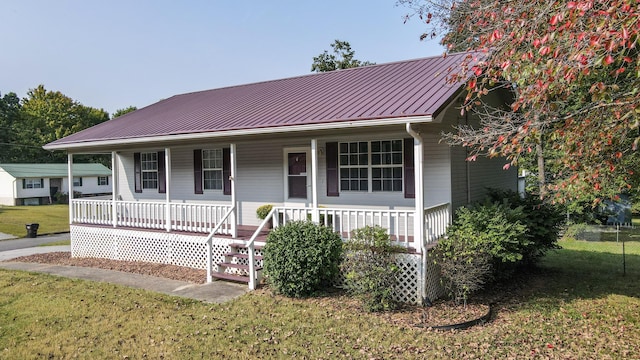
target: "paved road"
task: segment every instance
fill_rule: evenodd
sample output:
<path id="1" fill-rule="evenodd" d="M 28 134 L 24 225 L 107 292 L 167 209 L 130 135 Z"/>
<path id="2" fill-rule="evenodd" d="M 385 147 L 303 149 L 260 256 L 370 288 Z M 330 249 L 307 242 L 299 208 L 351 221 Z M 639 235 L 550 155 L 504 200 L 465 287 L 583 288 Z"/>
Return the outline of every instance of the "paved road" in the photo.
<path id="1" fill-rule="evenodd" d="M 63 233 L 61 234 L 44 235 L 33 238 L 20 238 L 16 239 L 4 240 L 0 241 L 0 252 L 5 251 L 27 248 L 36 247 L 45 244 L 53 242 L 61 241 L 70 239 L 70 233 Z"/>

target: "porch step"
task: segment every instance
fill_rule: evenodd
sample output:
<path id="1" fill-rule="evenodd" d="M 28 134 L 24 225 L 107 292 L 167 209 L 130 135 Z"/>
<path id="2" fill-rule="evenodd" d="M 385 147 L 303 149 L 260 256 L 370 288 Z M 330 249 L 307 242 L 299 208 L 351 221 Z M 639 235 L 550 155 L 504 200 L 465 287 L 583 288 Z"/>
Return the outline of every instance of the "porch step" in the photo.
<path id="1" fill-rule="evenodd" d="M 231 268 L 248 271 L 249 269 L 249 265 L 237 264 L 233 263 L 223 262 L 224 263 L 219 263 L 216 265 L 221 266 L 227 268 Z M 257 271 L 262 270 L 262 267 L 256 266 L 255 269 Z"/>
<path id="2" fill-rule="evenodd" d="M 248 254 L 234 253 L 227 253 L 223 255 L 225 256 L 239 258 L 246 259 L 250 258 Z M 261 256 L 255 255 L 254 258 L 256 260 L 262 260 L 263 257 Z"/>
<path id="3" fill-rule="evenodd" d="M 215 272 L 211 274 L 213 278 L 224 280 L 232 281 L 236 282 L 249 283 L 250 279 L 249 276 L 245 276 L 226 273 Z"/>
<path id="4" fill-rule="evenodd" d="M 232 249 L 241 249 L 246 248 L 246 244 L 234 243 L 229 245 Z M 263 243 L 254 243 L 254 248 L 255 250 L 259 250 L 263 249 L 264 245 Z"/>

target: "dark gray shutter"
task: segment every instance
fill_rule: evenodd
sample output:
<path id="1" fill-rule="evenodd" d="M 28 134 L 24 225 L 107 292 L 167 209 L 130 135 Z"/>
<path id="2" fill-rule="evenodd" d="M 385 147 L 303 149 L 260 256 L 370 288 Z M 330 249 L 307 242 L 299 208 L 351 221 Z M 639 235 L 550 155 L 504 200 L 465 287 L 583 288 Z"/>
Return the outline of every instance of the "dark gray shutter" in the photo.
<path id="1" fill-rule="evenodd" d="M 22 179 L 22 188 L 25 189 L 26 189 L 26 179 Z"/>
<path id="2" fill-rule="evenodd" d="M 166 193 L 166 176 L 165 155 L 165 151 L 159 151 L 157 154 L 158 181 L 158 192 L 161 193 Z"/>
<path id="3" fill-rule="evenodd" d="M 135 192 L 137 193 L 141 193 L 142 191 L 142 181 L 141 160 L 141 154 L 139 153 L 134 153 L 134 176 Z"/>
<path id="4" fill-rule="evenodd" d="M 327 192 L 327 196 L 332 196 L 334 197 L 339 196 L 339 178 L 338 155 L 338 142 L 329 142 L 325 144 L 326 150 L 326 176 Z"/>
<path id="5" fill-rule="evenodd" d="M 403 161 L 404 165 L 404 198 L 415 198 L 415 177 L 414 154 L 414 138 L 405 138 L 404 141 L 404 157 Z"/>
<path id="6" fill-rule="evenodd" d="M 230 180 L 231 171 L 230 148 L 223 148 L 223 168 L 222 172 L 223 182 L 223 191 L 224 195 L 231 195 L 232 191 L 231 190 L 231 178 Z"/>
<path id="7" fill-rule="evenodd" d="M 202 149 L 196 149 L 193 151 L 193 155 L 194 181 L 194 194 L 203 194 L 203 187 L 202 164 Z"/>

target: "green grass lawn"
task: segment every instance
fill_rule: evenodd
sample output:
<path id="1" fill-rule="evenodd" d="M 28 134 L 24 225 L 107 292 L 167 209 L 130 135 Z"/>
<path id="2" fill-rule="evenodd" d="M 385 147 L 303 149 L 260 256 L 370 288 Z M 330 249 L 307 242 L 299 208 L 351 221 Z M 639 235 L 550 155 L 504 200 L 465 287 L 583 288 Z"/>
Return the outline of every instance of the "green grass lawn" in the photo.
<path id="1" fill-rule="evenodd" d="M 551 252 L 543 260 L 540 267 L 531 272 L 529 280 L 521 280 L 505 287 L 504 297 L 495 304 L 496 315 L 490 323 L 457 332 L 441 332 L 393 325 L 382 316 L 359 312 L 330 298 L 294 300 L 272 295 L 267 291 L 253 292 L 226 304 L 208 304 L 102 283 L 66 279 L 44 275 L 0 270 L 0 357 L 5 358 L 238 358 L 311 358 L 315 359 L 350 358 L 432 358 L 459 359 L 530 358 L 615 359 L 640 358 L 640 248 L 635 244 L 626 244 L 627 274 L 622 274 L 621 244 L 572 241 L 561 241 L 562 249 Z"/>
<path id="2" fill-rule="evenodd" d="M 26 236 L 26 231 L 25 224 L 32 223 L 39 223 L 38 234 L 43 234 L 69 231 L 69 224 L 68 205 L 41 205 L 39 206 L 0 206 L 0 232 L 14 235 L 20 237 Z"/>

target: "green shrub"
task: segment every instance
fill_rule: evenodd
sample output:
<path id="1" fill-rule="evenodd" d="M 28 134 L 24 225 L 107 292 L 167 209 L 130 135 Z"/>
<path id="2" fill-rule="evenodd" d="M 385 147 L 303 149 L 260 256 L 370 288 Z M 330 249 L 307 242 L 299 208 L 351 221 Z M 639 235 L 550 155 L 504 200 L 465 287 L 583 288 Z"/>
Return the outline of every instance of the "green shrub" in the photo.
<path id="1" fill-rule="evenodd" d="M 339 266 L 342 256 L 342 241 L 339 235 L 326 227 L 317 225 L 311 222 L 296 221 L 288 223 L 275 229 L 269 233 L 264 250 L 264 270 L 270 284 L 275 292 L 291 297 L 305 297 L 331 285 L 339 273 Z"/>
<path id="2" fill-rule="evenodd" d="M 520 221 L 523 215 L 520 208 L 512 209 L 499 203 L 487 203 L 468 207 L 462 207 L 457 210 L 455 218 L 446 235 L 462 237 L 472 233 L 480 241 L 486 243 L 486 248 L 489 254 L 499 263 L 515 263 L 522 260 L 525 249 L 532 245 L 527 235 L 527 227 Z"/>
<path id="3" fill-rule="evenodd" d="M 392 245 L 390 238 L 385 229 L 379 226 L 366 226 L 353 231 L 351 239 L 344 244 L 345 258 L 341 266 L 345 279 L 345 287 L 352 294 L 360 299 L 364 308 L 371 312 L 391 310 L 396 308 L 397 304 L 393 297 L 393 290 L 399 270 L 395 260 L 395 253 L 404 252 L 404 248 Z"/>
<path id="4" fill-rule="evenodd" d="M 259 219 L 264 220 L 272 209 L 273 207 L 274 206 L 270 204 L 266 204 L 261 206 L 256 209 L 256 215 L 258 218 Z"/>
<path id="5" fill-rule="evenodd" d="M 522 255 L 524 264 L 532 264 L 537 262 L 548 250 L 558 248 L 557 241 L 561 230 L 564 224 L 566 217 L 561 207 L 553 204 L 545 203 L 537 197 L 528 195 L 523 198 L 516 192 L 507 190 L 492 190 L 488 192 L 490 201 L 499 202 L 503 204 L 511 209 L 520 211 L 519 221 L 526 226 L 529 245 L 523 247 Z"/>
<path id="6" fill-rule="evenodd" d="M 453 272 L 448 274 L 446 265 L 441 268 L 441 274 L 446 286 L 449 281 L 450 292 L 458 300 L 466 300 L 466 296 L 476 290 L 472 285 L 465 291 L 465 282 L 456 281 L 457 272 L 475 271 L 474 267 L 484 263 L 484 255 L 489 256 L 490 270 L 487 276 L 477 276 L 480 282 L 484 284 L 489 279 L 509 277 L 521 262 L 531 243 L 526 233 L 527 229 L 519 220 L 522 216 L 520 209 L 512 209 L 502 204 L 496 203 L 486 203 L 468 207 L 462 207 L 457 210 L 454 221 L 447 231 L 447 236 L 452 243 L 448 244 L 446 238 L 443 242 L 442 248 L 438 250 L 442 256 L 435 260 L 441 263 L 448 261 L 452 262 L 451 267 Z M 459 257 L 455 250 L 468 245 L 482 256 L 483 261 L 463 257 Z M 459 270 L 458 266 L 467 266 L 466 270 Z M 463 262 L 458 265 L 458 261 Z"/>
<path id="7" fill-rule="evenodd" d="M 434 263 L 439 265 L 442 283 L 445 289 L 454 300 L 456 304 L 464 303 L 465 307 L 469 295 L 482 288 L 492 278 L 492 265 L 493 259 L 489 252 L 490 241 L 485 238 L 485 234 L 472 231 L 472 227 L 464 227 L 447 237 L 440 239 L 433 251 Z"/>

